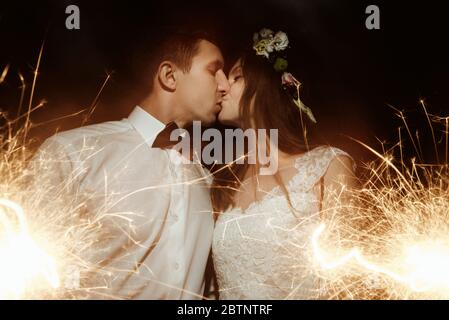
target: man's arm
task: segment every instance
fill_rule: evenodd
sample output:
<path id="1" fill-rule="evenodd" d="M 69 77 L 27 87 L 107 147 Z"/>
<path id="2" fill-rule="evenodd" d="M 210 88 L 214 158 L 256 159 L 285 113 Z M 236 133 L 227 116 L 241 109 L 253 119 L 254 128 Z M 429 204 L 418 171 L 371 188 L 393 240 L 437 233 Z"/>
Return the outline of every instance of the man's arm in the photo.
<path id="1" fill-rule="evenodd" d="M 36 152 L 32 158 L 29 165 L 29 171 L 32 176 L 32 181 L 38 185 L 35 187 L 44 188 L 58 190 L 59 192 L 68 191 L 73 187 L 74 179 L 74 166 L 69 152 L 62 142 L 53 137 L 51 137 L 44 142 Z"/>

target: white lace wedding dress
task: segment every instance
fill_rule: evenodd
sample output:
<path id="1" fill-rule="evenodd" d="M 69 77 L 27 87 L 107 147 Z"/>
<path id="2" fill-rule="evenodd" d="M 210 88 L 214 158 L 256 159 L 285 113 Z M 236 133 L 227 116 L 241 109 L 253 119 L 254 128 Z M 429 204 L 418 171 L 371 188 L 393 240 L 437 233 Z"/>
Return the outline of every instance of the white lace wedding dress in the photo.
<path id="1" fill-rule="evenodd" d="M 272 300 L 289 299 L 310 299 L 319 298 L 319 282 L 312 272 L 311 235 L 319 223 L 320 196 L 314 187 L 324 175 L 330 163 L 338 155 L 349 155 L 337 148 L 322 146 L 301 155 L 294 161 L 297 172 L 286 185 L 296 212 L 292 212 L 288 205 L 288 202 L 280 187 L 276 187 L 259 201 L 252 203 L 247 209 L 233 208 L 220 215 L 216 223 L 213 245 L 213 258 L 219 289 L 219 299 L 256 299 Z"/>

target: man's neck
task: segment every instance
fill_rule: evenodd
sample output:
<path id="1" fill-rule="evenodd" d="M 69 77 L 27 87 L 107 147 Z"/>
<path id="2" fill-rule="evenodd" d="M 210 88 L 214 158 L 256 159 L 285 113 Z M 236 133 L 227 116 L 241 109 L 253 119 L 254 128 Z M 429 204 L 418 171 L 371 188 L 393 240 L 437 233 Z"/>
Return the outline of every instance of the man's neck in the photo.
<path id="1" fill-rule="evenodd" d="M 185 128 L 189 123 L 189 121 L 183 118 L 176 109 L 172 103 L 167 103 L 164 99 L 160 99 L 155 96 L 150 96 L 139 104 L 140 107 L 149 113 L 154 117 L 163 123 L 167 124 L 171 122 L 175 122 L 179 128 Z"/>

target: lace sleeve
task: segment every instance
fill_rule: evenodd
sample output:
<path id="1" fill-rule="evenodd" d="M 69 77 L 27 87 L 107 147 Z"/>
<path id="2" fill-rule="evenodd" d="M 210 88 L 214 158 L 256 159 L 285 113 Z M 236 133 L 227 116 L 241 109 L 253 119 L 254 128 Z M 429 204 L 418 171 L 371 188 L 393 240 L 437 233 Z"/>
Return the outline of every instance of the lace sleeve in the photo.
<path id="1" fill-rule="evenodd" d="M 297 159 L 295 166 L 298 171 L 298 173 L 292 181 L 291 187 L 297 190 L 304 191 L 308 191 L 314 187 L 326 173 L 332 161 L 339 156 L 346 156 L 353 160 L 353 170 L 355 170 L 355 163 L 352 157 L 344 151 L 335 147 L 323 146 L 315 149 L 308 153 L 304 156 Z"/>

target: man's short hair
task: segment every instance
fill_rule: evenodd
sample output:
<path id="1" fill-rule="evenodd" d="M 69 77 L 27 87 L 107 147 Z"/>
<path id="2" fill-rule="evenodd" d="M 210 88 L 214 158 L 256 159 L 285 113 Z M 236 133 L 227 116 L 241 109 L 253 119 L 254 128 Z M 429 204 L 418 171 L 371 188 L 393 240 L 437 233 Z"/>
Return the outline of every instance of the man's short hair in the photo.
<path id="1" fill-rule="evenodd" d="M 174 63 L 184 72 L 189 72 L 191 68 L 194 56 L 198 53 L 201 40 L 206 40 L 219 46 L 215 35 L 202 31 L 196 30 L 190 31 L 182 30 L 169 30 L 156 38 L 152 36 L 142 41 L 148 42 L 143 45 L 134 56 L 133 67 L 138 91 L 142 91 L 140 95 L 145 96 L 152 92 L 156 74 L 160 65 L 164 61 L 170 61 Z"/>

